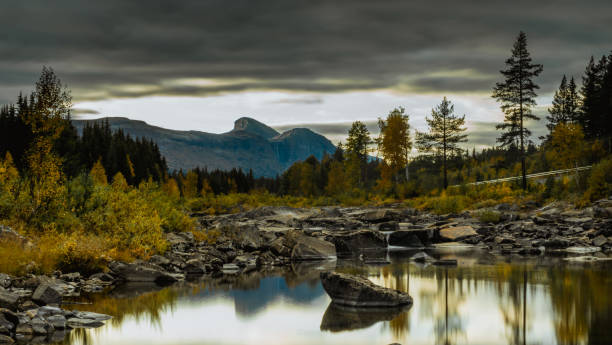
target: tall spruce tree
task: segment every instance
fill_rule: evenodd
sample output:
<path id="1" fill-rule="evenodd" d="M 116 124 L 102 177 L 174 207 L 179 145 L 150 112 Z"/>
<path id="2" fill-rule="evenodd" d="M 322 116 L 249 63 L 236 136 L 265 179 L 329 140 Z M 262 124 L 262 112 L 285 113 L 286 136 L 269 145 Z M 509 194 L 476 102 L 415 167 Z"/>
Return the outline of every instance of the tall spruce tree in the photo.
<path id="1" fill-rule="evenodd" d="M 532 79 L 540 74 L 543 69 L 542 65 L 533 63 L 527 48 L 527 41 L 526 34 L 521 31 L 512 49 L 512 56 L 505 61 L 507 69 L 500 71 L 505 80 L 496 84 L 493 90 L 492 97 L 497 99 L 501 104 L 501 109 L 505 114 L 504 123 L 497 125 L 496 128 L 506 131 L 497 140 L 504 146 L 509 146 L 518 142 L 521 154 L 522 182 L 523 189 L 527 189 L 525 157 L 525 147 L 527 139 L 532 133 L 524 126 L 527 119 L 538 120 L 540 119 L 531 112 L 531 108 L 536 105 L 535 98 L 538 94 L 534 91 L 540 87 L 534 83 Z"/>
<path id="2" fill-rule="evenodd" d="M 579 97 L 576 90 L 576 85 L 573 77 L 571 78 L 569 84 L 565 75 L 564 75 L 558 90 L 555 92 L 551 107 L 548 110 L 549 114 L 546 118 L 548 121 L 547 128 L 549 129 L 549 133 L 546 139 L 548 141 L 552 132 L 556 126 L 562 123 L 568 124 L 578 122 L 579 116 Z"/>
<path id="3" fill-rule="evenodd" d="M 426 121 L 429 127 L 429 133 L 416 132 L 416 145 L 419 150 L 425 152 L 434 152 L 442 158 L 443 162 L 443 181 L 444 189 L 448 188 L 447 169 L 447 154 L 458 151 L 458 143 L 467 141 L 467 135 L 462 133 L 466 130 L 465 123 L 465 115 L 461 116 L 454 115 L 454 105 L 444 97 L 441 103 L 433 109 L 431 118 L 426 117 Z"/>
<path id="4" fill-rule="evenodd" d="M 369 146 L 372 142 L 369 131 L 364 123 L 359 121 L 354 121 L 349 131 L 346 146 L 346 152 L 348 160 L 349 170 L 351 170 L 354 177 L 356 176 L 358 179 L 357 183 L 361 185 L 365 182 L 367 178 L 366 174 L 367 170 L 365 169 L 369 150 Z"/>

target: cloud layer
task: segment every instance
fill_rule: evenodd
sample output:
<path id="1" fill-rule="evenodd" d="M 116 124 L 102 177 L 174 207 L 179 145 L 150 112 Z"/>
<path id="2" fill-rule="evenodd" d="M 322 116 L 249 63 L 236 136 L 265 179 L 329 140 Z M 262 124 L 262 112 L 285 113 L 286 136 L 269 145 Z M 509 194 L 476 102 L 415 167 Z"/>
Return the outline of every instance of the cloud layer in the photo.
<path id="1" fill-rule="evenodd" d="M 12 101 L 20 90 L 28 91 L 44 65 L 51 65 L 71 88 L 77 101 L 162 95 L 185 96 L 207 95 L 248 90 L 270 90 L 332 92 L 379 89 L 389 89 L 401 93 L 482 93 L 491 91 L 519 29 L 527 32 L 531 51 L 535 61 L 544 64 L 544 72 L 538 81 L 544 93 L 552 92 L 563 73 L 580 76 L 590 55 L 600 55 L 610 50 L 612 10 L 609 0 L 505 1 L 392 1 L 254 0 L 130 1 L 117 0 L 95 1 L 66 0 L 62 1 L 32 0 L 4 2 L 0 17 L 0 102 Z M 316 102 L 316 97 L 305 101 Z"/>

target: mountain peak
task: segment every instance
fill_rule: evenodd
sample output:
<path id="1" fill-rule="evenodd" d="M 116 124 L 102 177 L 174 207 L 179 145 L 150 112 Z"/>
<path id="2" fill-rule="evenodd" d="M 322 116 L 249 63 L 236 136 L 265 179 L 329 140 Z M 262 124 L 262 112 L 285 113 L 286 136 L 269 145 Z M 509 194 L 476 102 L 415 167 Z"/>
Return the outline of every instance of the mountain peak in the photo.
<path id="1" fill-rule="evenodd" d="M 269 139 L 279 135 L 277 131 L 270 127 L 252 118 L 246 117 L 241 117 L 235 121 L 234 126 L 232 132 L 237 131 L 242 131 L 260 136 L 264 138 Z"/>

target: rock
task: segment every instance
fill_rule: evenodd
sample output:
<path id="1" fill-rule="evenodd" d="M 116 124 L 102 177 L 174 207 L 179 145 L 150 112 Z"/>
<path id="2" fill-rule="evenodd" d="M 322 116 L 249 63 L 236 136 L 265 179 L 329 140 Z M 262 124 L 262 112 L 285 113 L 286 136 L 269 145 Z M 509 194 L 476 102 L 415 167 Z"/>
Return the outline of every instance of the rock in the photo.
<path id="1" fill-rule="evenodd" d="M 468 225 L 464 226 L 448 227 L 440 230 L 439 234 L 440 238 L 446 241 L 459 241 L 467 238 L 473 236 L 477 235 L 477 233 L 471 226 Z"/>
<path id="2" fill-rule="evenodd" d="M 359 231 L 341 234 L 334 234 L 332 238 L 336 248 L 336 252 L 339 254 L 354 253 L 358 253 L 365 249 L 379 249 L 386 250 L 387 244 L 386 236 L 378 231 L 366 230 L 361 230 Z"/>
<path id="3" fill-rule="evenodd" d="M 547 248 L 554 248 L 552 249 L 559 248 L 565 248 L 569 246 L 570 244 L 569 240 L 566 239 L 558 236 L 553 238 L 543 241 L 542 245 Z"/>
<path id="4" fill-rule="evenodd" d="M 65 329 L 66 327 L 66 318 L 62 315 L 53 315 L 46 317 L 46 321 L 56 329 Z"/>
<path id="5" fill-rule="evenodd" d="M 14 342 L 14 340 L 10 337 L 6 335 L 0 334 L 0 344 L 13 344 Z"/>
<path id="6" fill-rule="evenodd" d="M 323 287 L 332 299 L 333 303 L 355 307 L 395 307 L 412 304 L 412 298 L 406 293 L 376 285 L 367 279 L 357 276 L 347 274 L 330 272 L 322 272 L 320 275 Z"/>
<path id="7" fill-rule="evenodd" d="M 47 335 L 45 334 L 51 333 L 55 330 L 52 325 L 51 325 L 41 318 L 39 317 L 34 317 L 30 322 L 30 324 L 32 328 L 34 334 L 43 335 Z"/>
<path id="8" fill-rule="evenodd" d="M 595 207 L 594 210 L 594 216 L 600 218 L 612 218 L 612 207 Z"/>
<path id="9" fill-rule="evenodd" d="M 196 258 L 188 260 L 187 260 L 183 269 L 184 272 L 189 275 L 201 275 L 206 273 L 209 269 L 205 263 L 201 260 Z M 212 267 L 210 267 L 210 270 L 212 270 Z"/>
<path id="10" fill-rule="evenodd" d="M 113 318 L 109 315 L 99 313 L 84 311 L 78 311 L 74 313 L 74 317 L 81 319 L 89 319 L 99 321 L 104 321 Z"/>
<path id="11" fill-rule="evenodd" d="M 5 331 L 0 331 L 0 334 L 7 334 L 11 332 L 15 327 L 15 323 L 13 323 L 9 321 L 2 315 L 0 315 L 0 329 L 4 330 Z"/>
<path id="12" fill-rule="evenodd" d="M 97 273 L 90 276 L 89 279 L 97 279 L 103 282 L 111 282 L 115 279 L 110 274 L 106 273 Z"/>
<path id="13" fill-rule="evenodd" d="M 67 282 L 78 282 L 81 278 L 81 274 L 78 272 L 74 272 L 72 273 L 64 274 L 60 275 L 60 279 Z"/>
<path id="14" fill-rule="evenodd" d="M 285 241 L 281 236 L 270 243 L 270 249 L 275 255 L 280 256 L 287 257 L 291 256 L 291 249 L 284 245 Z"/>
<path id="15" fill-rule="evenodd" d="M 602 249 L 598 247 L 578 246 L 573 246 L 565 249 L 566 252 L 573 253 L 582 254 L 598 252 Z"/>
<path id="16" fill-rule="evenodd" d="M 0 287 L 2 288 L 6 288 L 10 287 L 11 283 L 11 278 L 9 275 L 2 273 L 0 273 Z"/>
<path id="17" fill-rule="evenodd" d="M 18 304 L 19 296 L 19 295 L 10 292 L 5 290 L 2 288 L 0 288 L 0 308 L 7 308 L 13 310 L 15 310 Z"/>
<path id="18" fill-rule="evenodd" d="M 605 236 L 601 235 L 599 235 L 592 240 L 592 244 L 597 247 L 601 247 L 602 246 L 608 242 L 608 240 Z"/>
<path id="19" fill-rule="evenodd" d="M 399 229 L 399 223 L 396 221 L 387 221 L 389 222 L 385 222 L 378 224 L 377 229 L 380 231 L 394 231 Z"/>
<path id="20" fill-rule="evenodd" d="M 31 325 L 26 323 L 19 323 L 16 328 L 15 333 L 18 334 L 26 335 L 30 335 L 34 334 L 34 332 Z"/>
<path id="21" fill-rule="evenodd" d="M 431 243 L 433 236 L 433 230 L 421 229 L 416 229 L 412 230 L 404 230 L 396 231 L 390 234 L 388 238 L 388 244 L 393 246 L 416 247 L 423 247 L 427 244 Z"/>
<path id="22" fill-rule="evenodd" d="M 589 217 L 569 217 L 571 218 L 566 218 L 565 221 L 566 223 L 575 224 L 581 224 L 588 223 L 593 221 L 593 219 Z"/>
<path id="23" fill-rule="evenodd" d="M 385 209 L 380 209 L 376 210 L 371 210 L 364 213 L 360 218 L 363 221 L 370 223 L 380 223 L 398 219 L 399 217 L 399 213 L 393 210 Z"/>
<path id="24" fill-rule="evenodd" d="M 167 258 L 163 256 L 159 255 L 153 255 L 149 260 L 150 263 L 160 266 L 164 266 L 170 265 L 171 261 Z"/>
<path id="25" fill-rule="evenodd" d="M 240 267 L 237 265 L 232 263 L 230 264 L 224 264 L 222 268 L 223 273 L 235 273 L 239 271 L 240 271 Z"/>
<path id="26" fill-rule="evenodd" d="M 74 318 L 71 318 L 67 319 L 66 323 L 68 327 L 75 328 L 96 328 L 104 325 L 104 323 L 98 320 L 92 319 L 85 319 L 73 317 Z"/>
<path id="27" fill-rule="evenodd" d="M 22 236 L 11 228 L 7 226 L 1 225 L 0 226 L 0 240 L 7 240 L 19 242 L 19 243 L 24 244 L 27 242 L 26 238 Z"/>
<path id="28" fill-rule="evenodd" d="M 296 243 L 291 252 L 291 261 L 319 260 L 332 259 L 336 257 L 336 249 L 335 245 L 327 241 L 309 236 L 301 236 L 296 239 Z"/>
<path id="29" fill-rule="evenodd" d="M 32 300 L 36 303 L 40 305 L 57 304 L 61 304 L 62 300 L 62 296 L 59 291 L 58 291 L 53 287 L 49 284 L 43 283 L 37 287 L 32 296 Z"/>
<path id="30" fill-rule="evenodd" d="M 186 252 L 193 248 L 195 244 L 194 238 L 192 232 L 182 232 L 180 233 L 169 233 L 165 234 L 166 239 L 170 245 L 173 251 Z"/>
<path id="31" fill-rule="evenodd" d="M 259 232 L 258 228 L 254 224 L 248 223 L 230 223 L 219 226 L 220 231 L 231 238 L 238 248 L 248 251 L 254 251 L 260 249 L 264 245 L 264 241 Z"/>
<path id="32" fill-rule="evenodd" d="M 153 282 L 160 284 L 172 283 L 178 281 L 177 277 L 165 271 L 159 266 L 147 263 L 138 262 L 129 264 L 115 261 L 110 263 L 109 266 L 113 273 L 122 280 L 129 282 Z"/>

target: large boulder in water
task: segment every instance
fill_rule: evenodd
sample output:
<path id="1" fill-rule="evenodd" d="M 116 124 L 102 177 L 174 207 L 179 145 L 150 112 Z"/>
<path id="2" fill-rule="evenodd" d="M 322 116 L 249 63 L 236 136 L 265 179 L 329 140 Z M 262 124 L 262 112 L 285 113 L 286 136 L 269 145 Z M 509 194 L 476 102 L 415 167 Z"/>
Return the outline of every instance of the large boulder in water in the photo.
<path id="1" fill-rule="evenodd" d="M 390 234 L 388 240 L 388 244 L 394 246 L 417 247 L 422 247 L 432 243 L 433 235 L 433 230 L 427 229 L 415 229 L 413 230 L 404 230 L 396 231 Z"/>
<path id="2" fill-rule="evenodd" d="M 322 272 L 320 275 L 323 287 L 332 299 L 332 302 L 341 305 L 356 307 L 393 307 L 404 306 L 412 304 L 412 299 L 407 293 L 379 286 L 364 278 L 357 276 L 347 274 L 331 272 Z"/>

